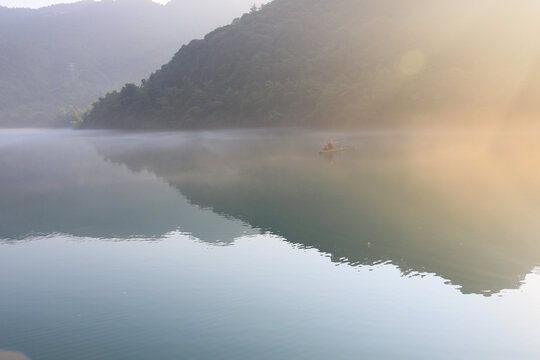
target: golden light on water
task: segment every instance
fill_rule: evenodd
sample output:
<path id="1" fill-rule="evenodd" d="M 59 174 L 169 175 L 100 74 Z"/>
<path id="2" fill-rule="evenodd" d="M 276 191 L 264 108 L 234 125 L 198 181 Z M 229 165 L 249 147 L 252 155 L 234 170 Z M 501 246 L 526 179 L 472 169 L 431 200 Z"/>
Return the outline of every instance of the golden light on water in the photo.
<path id="1" fill-rule="evenodd" d="M 538 143 L 538 137 L 533 134 L 487 133 L 435 137 L 427 142 L 420 141 L 409 146 L 411 150 L 407 157 L 409 180 L 417 189 L 422 189 L 423 196 L 431 205 L 427 208 L 434 209 L 453 221 L 462 225 L 464 229 L 471 229 L 487 238 L 504 238 L 539 249 L 540 248 L 533 239 L 540 235 L 540 227 L 536 218 L 540 211 L 540 147 Z"/>

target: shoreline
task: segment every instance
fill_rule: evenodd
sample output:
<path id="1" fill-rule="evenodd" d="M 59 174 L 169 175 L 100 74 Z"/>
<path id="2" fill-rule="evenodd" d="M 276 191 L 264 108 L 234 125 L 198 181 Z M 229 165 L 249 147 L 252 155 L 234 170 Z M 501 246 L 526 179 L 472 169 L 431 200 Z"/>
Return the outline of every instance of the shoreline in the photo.
<path id="1" fill-rule="evenodd" d="M 0 360 L 29 360 L 29 358 L 24 355 L 24 354 L 16 352 L 0 350 Z"/>

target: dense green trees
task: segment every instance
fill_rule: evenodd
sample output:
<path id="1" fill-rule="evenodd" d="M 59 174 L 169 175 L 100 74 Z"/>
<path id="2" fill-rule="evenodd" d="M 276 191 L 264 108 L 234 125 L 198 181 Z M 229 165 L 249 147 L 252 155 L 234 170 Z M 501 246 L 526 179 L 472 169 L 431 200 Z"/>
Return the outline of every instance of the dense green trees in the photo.
<path id="1" fill-rule="evenodd" d="M 170 127 L 174 128 L 275 125 L 286 124 L 322 126 L 351 123 L 371 124 L 392 121 L 409 121 L 413 118 L 435 116 L 439 118 L 481 112 L 488 108 L 499 114 L 512 98 L 522 68 L 520 63 L 533 59 L 534 50 L 540 50 L 532 35 L 540 29 L 537 23 L 528 23 L 529 3 L 505 4 L 492 0 L 480 0 L 472 4 L 463 0 L 443 0 L 436 2 L 425 0 L 400 1 L 390 0 L 276 0 L 271 3 L 236 20 L 231 25 L 216 29 L 201 40 L 196 40 L 181 48 L 171 61 L 153 74 L 139 87 L 125 86 L 121 91 L 110 93 L 96 102 L 85 116 L 84 127 L 139 128 Z M 521 44 L 508 41 L 512 37 L 520 37 Z M 523 46 L 531 52 L 523 55 Z M 519 25 L 506 27 L 507 22 Z"/>

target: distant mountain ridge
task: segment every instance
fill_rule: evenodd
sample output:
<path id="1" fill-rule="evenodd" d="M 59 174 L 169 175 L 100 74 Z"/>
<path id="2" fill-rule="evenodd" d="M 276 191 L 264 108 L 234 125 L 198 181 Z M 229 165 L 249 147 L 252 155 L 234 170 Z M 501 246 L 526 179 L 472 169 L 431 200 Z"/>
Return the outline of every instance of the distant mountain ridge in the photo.
<path id="1" fill-rule="evenodd" d="M 87 0 L 76 3 L 57 5 L 39 9 L 16 9 L 0 7 L 0 126 L 44 126 L 53 124 L 62 109 L 85 107 L 99 96 L 128 82 L 138 82 L 156 68 L 168 61 L 182 44 L 199 37 L 217 26 L 229 23 L 247 8 L 245 1 L 220 6 L 206 18 L 200 15 L 206 0 L 195 4 L 186 0 L 174 0 L 164 6 L 149 0 L 105 0 L 98 2 Z"/>
<path id="2" fill-rule="evenodd" d="M 535 40 L 540 30 L 540 24 L 535 18 L 538 3 L 528 0 L 511 3 L 489 0 L 480 0 L 473 3 L 462 0 L 406 0 L 275 0 L 259 10 L 245 15 L 234 24 L 216 29 L 204 38 L 181 48 L 171 61 L 147 79 L 140 88 L 129 83 L 119 92 L 114 92 L 99 100 L 86 115 L 83 126 L 89 128 L 174 128 L 291 125 L 326 126 L 338 124 L 361 125 L 412 122 L 418 119 L 436 119 L 440 121 L 489 121 L 495 117 L 502 119 L 516 115 L 534 118 L 540 111 L 540 73 L 537 61 L 540 47 Z"/>

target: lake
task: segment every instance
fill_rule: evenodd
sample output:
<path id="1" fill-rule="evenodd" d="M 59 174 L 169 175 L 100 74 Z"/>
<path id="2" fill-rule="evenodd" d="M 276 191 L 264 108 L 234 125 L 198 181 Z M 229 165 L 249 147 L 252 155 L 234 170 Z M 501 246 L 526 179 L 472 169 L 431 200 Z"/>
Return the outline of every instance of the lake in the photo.
<path id="1" fill-rule="evenodd" d="M 340 133 L 269 129 L 186 132 L 140 132 L 44 130 L 0 130 L 0 348 L 34 360 L 113 359 L 540 359 L 540 146 L 538 134 L 471 131 L 375 131 Z M 318 150 L 332 136 L 355 150 L 331 155 L 319 155 Z M 23 358 L 0 351 L 0 358 Z"/>

